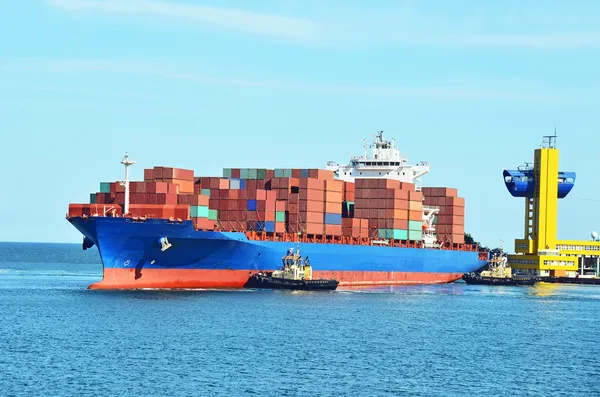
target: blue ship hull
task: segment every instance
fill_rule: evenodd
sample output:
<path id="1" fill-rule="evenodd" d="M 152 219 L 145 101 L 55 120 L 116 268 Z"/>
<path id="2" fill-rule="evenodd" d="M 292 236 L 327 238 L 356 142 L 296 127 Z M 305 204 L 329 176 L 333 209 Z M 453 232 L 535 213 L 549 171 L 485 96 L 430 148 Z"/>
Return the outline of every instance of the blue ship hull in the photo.
<path id="1" fill-rule="evenodd" d="M 161 219 L 149 219 L 143 222 L 136 222 L 129 218 L 93 217 L 73 217 L 68 220 L 85 236 L 84 247 L 98 246 L 104 269 L 104 277 L 102 281 L 89 287 L 101 289 L 170 288 L 242 288 L 251 275 L 259 271 L 275 270 L 281 266 L 281 259 L 289 249 L 296 247 L 294 242 L 259 241 L 249 240 L 244 233 L 195 231 L 191 220 L 179 223 Z M 443 283 L 454 281 L 484 265 L 487 259 L 478 252 L 396 247 L 314 243 L 300 243 L 301 255 L 309 257 L 315 278 L 336 278 L 342 286 L 357 286 Z M 166 237 L 171 247 L 163 251 L 159 240 Z"/>

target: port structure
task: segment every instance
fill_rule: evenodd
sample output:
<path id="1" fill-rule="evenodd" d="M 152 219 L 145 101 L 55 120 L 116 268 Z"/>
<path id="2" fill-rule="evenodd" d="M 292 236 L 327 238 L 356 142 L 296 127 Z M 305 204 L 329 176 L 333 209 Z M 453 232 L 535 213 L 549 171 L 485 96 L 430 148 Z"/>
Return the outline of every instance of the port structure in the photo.
<path id="1" fill-rule="evenodd" d="M 567 197 L 575 185 L 576 173 L 559 171 L 559 151 L 556 147 L 556 130 L 554 135 L 544 136 L 542 147 L 534 150 L 534 162 L 513 170 L 503 170 L 503 176 L 506 187 L 513 197 L 524 198 L 524 237 L 515 241 L 515 254 L 508 255 L 508 263 L 515 273 L 528 274 L 544 277 L 600 276 L 600 242 L 595 238 L 596 232 L 592 233 L 593 241 L 557 240 L 557 226 L 558 200 Z"/>

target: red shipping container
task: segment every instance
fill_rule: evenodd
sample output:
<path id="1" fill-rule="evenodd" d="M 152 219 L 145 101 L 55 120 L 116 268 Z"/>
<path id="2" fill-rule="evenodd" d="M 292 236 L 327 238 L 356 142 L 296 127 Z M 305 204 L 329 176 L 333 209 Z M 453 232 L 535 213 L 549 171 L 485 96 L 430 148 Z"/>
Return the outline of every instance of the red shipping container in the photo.
<path id="1" fill-rule="evenodd" d="M 320 235 L 324 234 L 325 227 L 324 227 L 323 223 L 307 223 L 306 226 L 306 233 L 309 234 L 315 234 Z"/>
<path id="2" fill-rule="evenodd" d="M 248 211 L 248 205 L 247 200 L 243 200 L 237 199 L 239 200 L 235 200 L 237 204 L 237 207 L 234 209 L 241 211 Z"/>
<path id="3" fill-rule="evenodd" d="M 386 219 L 377 219 L 377 228 L 381 229 L 386 228 Z"/>
<path id="4" fill-rule="evenodd" d="M 241 169 L 237 168 L 233 168 L 232 170 L 231 168 L 231 177 L 236 179 L 240 178 L 241 174 Z"/>
<path id="5" fill-rule="evenodd" d="M 239 196 L 240 190 L 235 190 L 236 189 L 232 190 L 224 190 L 228 192 L 229 192 L 228 195 L 230 199 L 239 199 Z"/>
<path id="6" fill-rule="evenodd" d="M 152 169 L 144 169 L 144 181 L 153 181 L 154 179 L 154 170 Z"/>
<path id="7" fill-rule="evenodd" d="M 300 178 L 302 173 L 301 169 L 292 169 L 292 177 L 296 178 Z"/>
<path id="8" fill-rule="evenodd" d="M 296 213 L 288 213 L 287 216 L 288 223 L 293 224 L 298 224 L 299 222 L 299 215 Z"/>
<path id="9" fill-rule="evenodd" d="M 266 178 L 270 178 L 274 177 L 274 170 L 268 169 L 266 171 Z"/>
<path id="10" fill-rule="evenodd" d="M 378 217 L 378 210 L 376 209 L 371 209 L 370 208 L 368 217 L 371 221 L 371 219 L 377 219 Z"/>
<path id="11" fill-rule="evenodd" d="M 219 208 L 219 199 L 214 198 L 210 198 L 209 201 L 209 208 L 214 210 L 218 210 Z"/>

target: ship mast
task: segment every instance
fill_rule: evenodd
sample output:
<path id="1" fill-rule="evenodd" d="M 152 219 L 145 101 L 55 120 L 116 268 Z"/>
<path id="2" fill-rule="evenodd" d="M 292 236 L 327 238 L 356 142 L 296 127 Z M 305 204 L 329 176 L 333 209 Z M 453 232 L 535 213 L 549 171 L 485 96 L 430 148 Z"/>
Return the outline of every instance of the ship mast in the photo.
<path id="1" fill-rule="evenodd" d="M 129 159 L 127 151 L 124 157 L 121 162 L 125 167 L 125 180 L 120 183 L 125 189 L 125 194 L 123 216 L 127 215 L 129 212 L 129 193 L 130 195 L 129 186 L 129 167 L 135 163 L 135 161 Z"/>

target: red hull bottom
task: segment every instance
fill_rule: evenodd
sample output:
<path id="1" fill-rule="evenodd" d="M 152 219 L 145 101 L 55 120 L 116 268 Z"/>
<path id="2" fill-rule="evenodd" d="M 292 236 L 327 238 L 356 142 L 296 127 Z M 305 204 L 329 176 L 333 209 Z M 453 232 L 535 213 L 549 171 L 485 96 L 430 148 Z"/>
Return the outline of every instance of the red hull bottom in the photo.
<path id="1" fill-rule="evenodd" d="M 135 279 L 136 269 L 105 268 L 103 280 L 89 286 L 89 289 L 102 290 L 153 289 L 208 289 L 212 288 L 233 289 L 243 288 L 253 271 L 237 270 L 204 270 L 144 269 L 140 277 Z M 339 287 L 354 287 L 387 286 L 415 284 L 439 284 L 452 282 L 462 277 L 462 273 L 433 273 L 411 272 L 369 272 L 347 271 L 313 271 L 313 278 L 337 279 L 340 283 Z"/>

